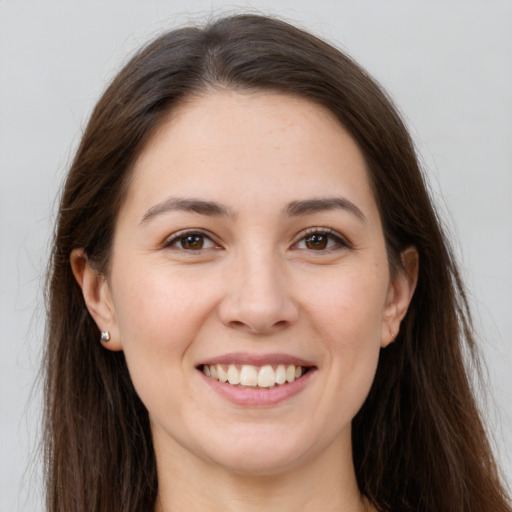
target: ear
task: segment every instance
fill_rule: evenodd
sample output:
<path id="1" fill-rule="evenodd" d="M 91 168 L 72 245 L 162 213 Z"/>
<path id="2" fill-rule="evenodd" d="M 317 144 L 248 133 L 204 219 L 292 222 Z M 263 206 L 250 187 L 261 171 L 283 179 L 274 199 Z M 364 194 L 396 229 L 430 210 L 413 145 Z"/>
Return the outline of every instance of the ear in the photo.
<path id="1" fill-rule="evenodd" d="M 85 303 L 88 310 L 94 320 L 100 331 L 109 331 L 110 335 L 110 341 L 101 341 L 102 345 L 109 350 L 116 351 L 122 350 L 122 346 L 117 326 L 114 306 L 108 282 L 106 277 L 93 268 L 89 261 L 85 252 L 83 249 L 76 249 L 71 252 L 70 262 L 74 276 L 82 291 Z"/>
<path id="2" fill-rule="evenodd" d="M 385 308 L 384 311 L 381 338 L 381 347 L 385 347 L 394 341 L 400 329 L 400 324 L 406 314 L 417 284 L 419 264 L 419 258 L 418 253 L 415 247 L 409 247 L 400 254 L 402 266 L 396 273 L 389 285 Z"/>

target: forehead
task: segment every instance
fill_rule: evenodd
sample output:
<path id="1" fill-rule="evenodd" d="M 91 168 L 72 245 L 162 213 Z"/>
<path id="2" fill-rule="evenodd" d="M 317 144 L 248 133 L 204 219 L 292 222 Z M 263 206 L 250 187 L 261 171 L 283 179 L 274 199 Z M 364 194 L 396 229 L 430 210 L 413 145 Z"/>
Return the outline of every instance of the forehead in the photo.
<path id="1" fill-rule="evenodd" d="M 329 110 L 306 100 L 292 96 L 276 94 L 227 92 L 215 92 L 191 98 L 172 111 L 152 136 L 136 162 L 132 181 L 129 188 L 127 202 L 146 203 L 155 202 L 170 194 L 202 197 L 247 205 L 255 203 L 260 207 L 265 203 L 294 201 L 299 198 L 332 195 L 333 189 L 363 202 L 373 201 L 373 197 L 362 152 L 342 125 Z"/>

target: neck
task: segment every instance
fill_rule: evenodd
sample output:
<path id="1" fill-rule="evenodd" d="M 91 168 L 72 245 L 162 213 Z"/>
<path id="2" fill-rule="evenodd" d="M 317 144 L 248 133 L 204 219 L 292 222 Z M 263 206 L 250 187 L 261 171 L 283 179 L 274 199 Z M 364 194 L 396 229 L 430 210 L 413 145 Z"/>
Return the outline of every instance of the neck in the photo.
<path id="1" fill-rule="evenodd" d="M 178 512 L 186 510 L 206 510 L 210 512 L 232 512 L 242 510 L 249 512 L 261 511 L 272 512 L 292 510 L 298 512 L 316 512 L 320 510 L 342 512 L 369 512 L 373 510 L 358 490 L 350 450 L 346 450 L 346 442 L 340 440 L 321 456 L 273 474 L 254 474 L 235 472 L 206 461 L 191 456 L 180 449 L 174 449 L 166 456 L 161 452 L 157 460 L 159 491 L 155 512 Z"/>

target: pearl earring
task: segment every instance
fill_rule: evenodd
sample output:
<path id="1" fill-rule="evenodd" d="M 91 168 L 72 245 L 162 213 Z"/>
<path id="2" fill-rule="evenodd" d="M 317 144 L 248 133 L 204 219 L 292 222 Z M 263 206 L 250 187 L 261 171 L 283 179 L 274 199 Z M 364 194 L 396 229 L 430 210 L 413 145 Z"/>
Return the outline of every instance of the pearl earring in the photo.
<path id="1" fill-rule="evenodd" d="M 109 342 L 111 338 L 110 333 L 109 331 L 101 331 L 101 339 L 100 337 L 101 342 Z"/>

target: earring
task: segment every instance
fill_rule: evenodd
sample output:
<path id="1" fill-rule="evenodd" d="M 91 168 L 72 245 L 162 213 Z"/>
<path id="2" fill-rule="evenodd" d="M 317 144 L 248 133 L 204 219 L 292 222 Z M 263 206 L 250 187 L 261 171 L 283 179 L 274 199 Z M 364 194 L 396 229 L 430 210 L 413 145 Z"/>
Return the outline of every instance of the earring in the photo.
<path id="1" fill-rule="evenodd" d="M 101 336 L 100 338 L 101 342 L 109 342 L 111 338 L 110 333 L 109 331 L 101 331 Z"/>

